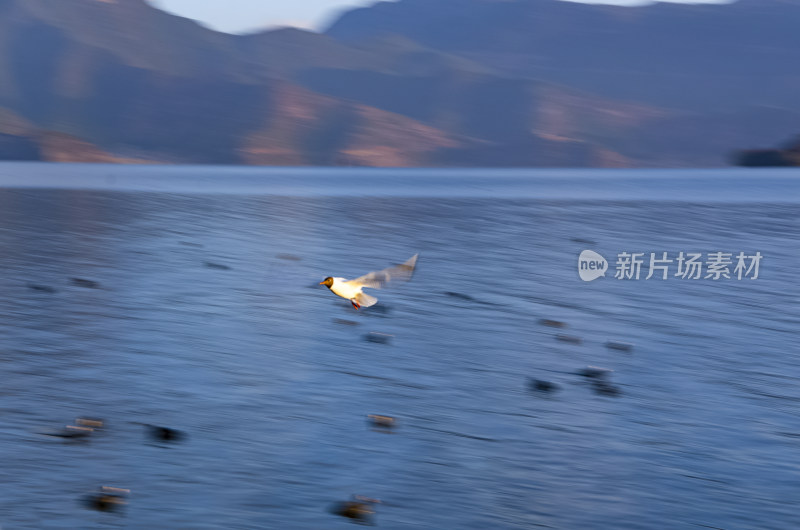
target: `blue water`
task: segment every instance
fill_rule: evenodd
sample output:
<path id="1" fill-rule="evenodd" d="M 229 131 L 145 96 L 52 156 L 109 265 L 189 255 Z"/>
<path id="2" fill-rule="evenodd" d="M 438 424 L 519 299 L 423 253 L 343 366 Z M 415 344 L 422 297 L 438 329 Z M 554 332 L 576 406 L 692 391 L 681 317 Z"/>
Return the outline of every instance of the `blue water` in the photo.
<path id="1" fill-rule="evenodd" d="M 471 198 L 481 197 L 580 200 L 670 200 L 696 202 L 796 202 L 800 194 L 800 169 L 769 169 L 747 168 L 679 170 L 455 169 L 308 168 L 304 167 L 272 168 L 197 166 L 137 166 L 90 164 L 23 163 L 0 163 L 0 186 L 17 188 L 77 189 L 177 193 L 238 194 L 304 197 L 360 197 Z"/>
<path id="2" fill-rule="evenodd" d="M 786 529 L 800 526 L 796 505 L 800 482 L 800 358 L 798 354 L 799 172 L 742 170 L 647 172 L 182 168 L 8 164 L 0 166 L 0 520 L 3 529 L 78 528 L 349 528 L 352 522 L 329 512 L 331 505 L 355 494 L 381 499 L 373 522 L 383 528 L 665 528 Z M 577 277 L 577 255 L 590 248 L 613 260 L 619 252 L 759 252 L 764 256 L 757 280 L 615 280 L 612 274 L 587 284 Z M 351 277 L 404 260 L 420 251 L 418 271 L 411 283 L 377 293 L 379 305 L 357 312 L 317 283 L 330 274 Z M 128 506 L 116 514 L 87 510 L 80 498 L 104 485 L 131 489 Z M 107 426 L 85 443 L 43 436 L 79 416 L 103 417 Z M 577 371 L 589 365 L 611 369 L 618 396 L 603 395 Z M 137 422 L 171 426 L 188 434 L 184 443 L 152 443 Z M 369 428 L 366 414 L 394 415 L 398 425 L 389 433 Z M 528 377 L 560 385 L 554 394 L 530 390 Z M 605 348 L 608 339 L 634 344 L 630 353 Z M 391 334 L 387 344 L 366 340 L 371 332 Z M 93 279 L 99 288 L 76 285 L 70 278 Z M 562 320 L 566 328 L 544 327 L 540 319 Z"/>

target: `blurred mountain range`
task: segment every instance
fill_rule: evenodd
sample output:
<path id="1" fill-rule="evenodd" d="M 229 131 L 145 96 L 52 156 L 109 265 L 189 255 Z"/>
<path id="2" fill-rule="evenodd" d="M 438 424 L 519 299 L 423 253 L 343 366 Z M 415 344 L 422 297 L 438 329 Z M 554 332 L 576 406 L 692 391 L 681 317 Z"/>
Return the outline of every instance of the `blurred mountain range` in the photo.
<path id="1" fill-rule="evenodd" d="M 0 159 L 293 165 L 669 167 L 724 166 L 733 148 L 772 146 L 800 132 L 800 0 L 744 0 L 724 5 L 657 4 L 635 7 L 578 4 L 553 0 L 401 0 L 348 11 L 323 34 L 289 28 L 241 36 L 220 33 L 155 8 L 142 0 L 0 0 Z"/>

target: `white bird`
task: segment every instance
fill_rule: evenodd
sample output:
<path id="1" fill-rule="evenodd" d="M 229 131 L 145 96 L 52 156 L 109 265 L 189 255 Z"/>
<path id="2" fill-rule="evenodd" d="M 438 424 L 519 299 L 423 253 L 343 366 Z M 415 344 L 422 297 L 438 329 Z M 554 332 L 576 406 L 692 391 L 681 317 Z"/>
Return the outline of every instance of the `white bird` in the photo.
<path id="1" fill-rule="evenodd" d="M 415 269 L 418 254 L 416 254 L 404 263 L 378 271 L 371 272 L 353 280 L 349 280 L 339 277 L 326 277 L 320 284 L 326 286 L 335 294 L 343 298 L 348 299 L 356 310 L 362 307 L 369 307 L 377 303 L 378 299 L 362 292 L 363 287 L 379 289 L 391 282 L 409 281 L 412 277 Z"/>

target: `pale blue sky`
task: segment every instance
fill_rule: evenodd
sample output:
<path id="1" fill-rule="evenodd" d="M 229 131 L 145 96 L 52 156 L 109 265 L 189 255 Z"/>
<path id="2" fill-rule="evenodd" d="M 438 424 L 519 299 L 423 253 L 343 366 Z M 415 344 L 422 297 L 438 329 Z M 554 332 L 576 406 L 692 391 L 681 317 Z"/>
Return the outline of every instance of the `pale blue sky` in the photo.
<path id="1" fill-rule="evenodd" d="M 361 5 L 372 5 L 375 0 L 208 0 L 148 0 L 151 4 L 183 16 L 195 19 L 208 26 L 221 31 L 237 33 L 259 30 L 271 27 L 287 25 L 316 29 L 320 29 L 333 19 L 341 11 Z M 648 3 L 640 0 L 579 0 L 588 3 L 609 3 L 627 5 Z M 723 3 L 728 0 L 705 0 L 711 3 Z M 695 1 L 688 3 L 700 3 Z"/>
<path id="2" fill-rule="evenodd" d="M 338 12 L 361 5 L 371 5 L 376 1 L 340 0 L 163 0 L 147 0 L 153 5 L 171 12 L 197 20 L 205 25 L 221 31 L 238 33 L 262 29 L 275 26 L 288 25 L 319 29 L 334 17 Z"/>

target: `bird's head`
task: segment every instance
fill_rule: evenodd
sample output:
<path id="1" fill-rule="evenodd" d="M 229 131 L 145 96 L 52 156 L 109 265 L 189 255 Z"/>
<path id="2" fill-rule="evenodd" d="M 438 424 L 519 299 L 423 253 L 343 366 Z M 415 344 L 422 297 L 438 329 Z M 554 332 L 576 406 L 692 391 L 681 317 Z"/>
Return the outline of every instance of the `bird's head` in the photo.
<path id="1" fill-rule="evenodd" d="M 334 279 L 331 277 L 327 277 L 319 284 L 324 285 L 329 288 L 333 285 Z"/>

